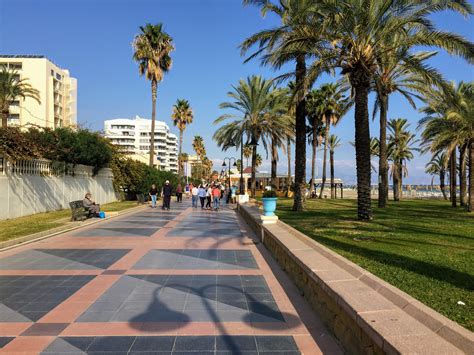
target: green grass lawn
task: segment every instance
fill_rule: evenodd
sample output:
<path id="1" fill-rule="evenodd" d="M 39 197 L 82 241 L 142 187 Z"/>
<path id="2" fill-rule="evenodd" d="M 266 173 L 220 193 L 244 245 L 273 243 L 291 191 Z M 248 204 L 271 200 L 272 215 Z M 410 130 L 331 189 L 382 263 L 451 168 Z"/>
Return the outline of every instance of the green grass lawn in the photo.
<path id="1" fill-rule="evenodd" d="M 473 331 L 474 325 L 474 217 L 460 208 L 452 209 L 447 201 L 432 201 L 416 200 L 393 202 L 385 209 L 375 209 L 375 219 L 369 223 L 356 221 L 356 200 L 307 200 L 305 212 L 297 213 L 291 211 L 292 200 L 280 198 L 277 213 L 281 219 L 317 241 L 323 244 L 453 320 Z M 457 305 L 458 301 L 463 301 L 466 305 Z M 363 239 L 358 241 L 353 238 Z"/>
<path id="2" fill-rule="evenodd" d="M 36 214 L 32 215 L 8 220 L 0 221 L 0 241 L 4 241 L 36 233 L 64 225 L 69 222 L 71 216 L 71 212 L 68 208 L 67 210 L 62 210 Z M 106 212 L 114 212 L 137 206 L 136 201 L 121 201 L 102 205 L 101 209 Z"/>

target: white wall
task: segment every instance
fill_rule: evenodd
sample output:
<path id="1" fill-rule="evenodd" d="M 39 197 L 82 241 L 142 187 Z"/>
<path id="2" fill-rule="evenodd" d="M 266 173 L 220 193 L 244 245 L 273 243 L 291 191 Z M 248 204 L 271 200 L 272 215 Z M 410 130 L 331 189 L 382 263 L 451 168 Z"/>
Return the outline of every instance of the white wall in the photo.
<path id="1" fill-rule="evenodd" d="M 92 167 L 78 165 L 75 169 L 75 176 L 46 176 L 19 174 L 8 174 L 0 175 L 0 220 L 7 219 L 29 215 L 37 213 L 62 209 L 69 209 L 69 201 L 82 200 L 87 191 L 91 192 L 93 200 L 101 204 L 117 201 L 117 196 L 114 190 L 112 182 L 113 177 L 111 169 L 102 169 L 96 176 L 92 176 Z"/>

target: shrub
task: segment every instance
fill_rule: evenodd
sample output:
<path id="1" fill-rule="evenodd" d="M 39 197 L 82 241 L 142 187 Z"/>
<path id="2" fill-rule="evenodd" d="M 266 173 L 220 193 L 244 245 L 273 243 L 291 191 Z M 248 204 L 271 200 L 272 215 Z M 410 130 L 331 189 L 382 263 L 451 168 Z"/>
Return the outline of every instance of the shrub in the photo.
<path id="1" fill-rule="evenodd" d="M 277 196 L 277 195 L 276 191 L 272 190 L 266 190 L 265 192 L 264 190 L 262 197 L 265 198 L 276 198 Z"/>

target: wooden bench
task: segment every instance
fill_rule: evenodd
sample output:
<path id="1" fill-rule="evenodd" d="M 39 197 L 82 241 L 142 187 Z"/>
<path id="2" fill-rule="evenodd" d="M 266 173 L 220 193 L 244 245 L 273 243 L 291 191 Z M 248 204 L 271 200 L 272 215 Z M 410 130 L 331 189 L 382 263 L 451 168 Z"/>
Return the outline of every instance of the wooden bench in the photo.
<path id="1" fill-rule="evenodd" d="M 78 201 L 73 201 L 69 203 L 71 210 L 72 215 L 71 217 L 71 221 L 76 221 L 78 220 L 82 221 L 88 218 L 92 218 L 92 213 L 84 207 L 82 200 L 76 200 Z"/>

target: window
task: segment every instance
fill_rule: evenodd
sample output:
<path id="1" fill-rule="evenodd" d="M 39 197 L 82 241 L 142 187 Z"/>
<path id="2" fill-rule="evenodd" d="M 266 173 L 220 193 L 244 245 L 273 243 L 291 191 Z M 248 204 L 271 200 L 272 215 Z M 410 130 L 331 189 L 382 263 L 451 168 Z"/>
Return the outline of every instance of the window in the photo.
<path id="1" fill-rule="evenodd" d="M 55 77 L 54 76 L 54 70 L 51 69 L 51 76 Z"/>
<path id="2" fill-rule="evenodd" d="M 56 79 L 58 80 L 62 80 L 62 76 L 60 74 L 56 73 Z"/>
<path id="3" fill-rule="evenodd" d="M 19 100 L 15 100 L 10 102 L 10 106 L 19 106 L 20 103 Z"/>

